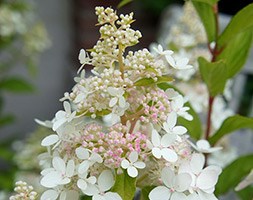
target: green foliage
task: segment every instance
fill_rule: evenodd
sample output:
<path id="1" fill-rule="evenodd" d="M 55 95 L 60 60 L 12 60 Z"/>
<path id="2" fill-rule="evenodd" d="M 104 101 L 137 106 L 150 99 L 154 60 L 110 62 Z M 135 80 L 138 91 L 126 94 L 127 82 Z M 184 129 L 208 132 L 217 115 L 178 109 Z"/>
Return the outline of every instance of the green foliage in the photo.
<path id="1" fill-rule="evenodd" d="M 224 194 L 230 190 L 228 189 L 235 188 L 237 184 L 241 181 L 243 177 L 247 175 L 251 170 L 253 167 L 253 154 L 249 155 L 247 155 L 239 158 L 226 167 L 223 171 L 219 177 L 218 184 L 217 182 L 215 194 L 217 195 L 221 195 Z"/>
<path id="2" fill-rule="evenodd" d="M 15 121 L 15 117 L 12 115 L 3 115 L 5 116 L 0 116 L 0 127 L 2 127 L 12 123 Z"/>
<path id="3" fill-rule="evenodd" d="M 202 77 L 208 88 L 208 90 L 211 96 L 213 97 L 221 93 L 223 93 L 227 79 L 227 67 L 226 65 L 222 60 L 217 62 L 209 62 L 204 59 L 204 58 L 201 57 L 198 59 L 200 72 Z"/>
<path id="4" fill-rule="evenodd" d="M 201 2 L 212 6 L 220 0 L 192 0 L 195 2 Z"/>
<path id="5" fill-rule="evenodd" d="M 233 39 L 228 42 L 226 46 L 217 57 L 217 60 L 224 60 L 227 66 L 228 70 L 227 69 L 228 77 L 229 78 L 231 78 L 238 73 L 245 63 L 247 59 L 250 49 L 252 42 L 253 32 L 253 28 L 252 28 L 245 31 L 238 33 L 235 37 L 234 35 Z"/>
<path id="6" fill-rule="evenodd" d="M 221 126 L 212 137 L 209 138 L 209 140 L 210 144 L 214 145 L 217 142 L 224 136 L 228 134 L 233 132 L 234 131 L 244 128 L 249 128 L 253 129 L 253 118 L 246 117 L 238 115 L 234 115 L 234 116 L 229 117 L 223 122 Z"/>
<path id="7" fill-rule="evenodd" d="M 118 5 L 117 7 L 118 9 L 128 4 L 134 0 L 122 0 Z"/>
<path id="8" fill-rule="evenodd" d="M 4 90 L 9 92 L 18 93 L 22 93 L 33 92 L 35 90 L 32 84 L 29 83 L 29 82 L 22 78 L 18 77 L 11 77 L 0 80 L 0 90 Z"/>
<path id="9" fill-rule="evenodd" d="M 234 37 L 236 36 L 240 33 L 253 27 L 253 3 L 245 7 L 236 14 L 232 19 L 228 25 L 218 39 L 218 46 L 221 47 L 225 45 L 235 38 Z"/>
<path id="10" fill-rule="evenodd" d="M 253 198 L 253 187 L 251 186 L 249 186 L 244 189 L 238 192 L 237 193 L 237 194 L 240 198 L 242 200 L 248 200 Z"/>
<path id="11" fill-rule="evenodd" d="M 122 198 L 122 200 L 129 200 L 133 199 L 136 191 L 136 178 L 131 178 L 127 173 L 125 169 L 124 172 L 122 174 L 116 175 L 116 179 L 115 184 L 112 189 L 111 191 L 113 192 L 117 192 Z"/>
<path id="12" fill-rule="evenodd" d="M 185 126 L 187 129 L 189 134 L 192 138 L 197 140 L 201 138 L 202 132 L 202 124 L 200 119 L 198 115 L 194 110 L 190 104 L 188 101 L 185 105 L 186 106 L 190 108 L 191 109 L 187 112 L 193 116 L 193 120 L 191 121 L 189 121 L 181 117 L 178 118 L 178 124 Z M 162 84 L 158 84 L 158 87 L 164 90 L 169 89 L 167 88 L 172 88 L 181 94 L 183 94 L 183 93 L 173 86 L 167 83 L 160 83 Z"/>
<path id="13" fill-rule="evenodd" d="M 162 83 L 171 82 L 174 80 L 172 77 L 166 76 L 160 76 L 162 77 L 157 77 L 157 81 L 156 81 L 152 78 L 144 78 L 139 80 L 134 83 L 135 86 L 147 86 L 149 85 Z"/>
<path id="14" fill-rule="evenodd" d="M 141 195 L 140 200 L 149 200 L 149 197 L 148 196 L 152 189 L 153 191 L 154 187 L 155 186 L 146 186 L 148 187 L 144 187 L 141 191 Z"/>
<path id="15" fill-rule="evenodd" d="M 209 42 L 217 41 L 216 40 L 216 24 L 215 15 L 213 11 L 213 7 L 209 4 L 212 2 L 214 2 L 217 0 L 192 0 L 192 2 L 201 20 L 206 31 L 207 37 Z"/>

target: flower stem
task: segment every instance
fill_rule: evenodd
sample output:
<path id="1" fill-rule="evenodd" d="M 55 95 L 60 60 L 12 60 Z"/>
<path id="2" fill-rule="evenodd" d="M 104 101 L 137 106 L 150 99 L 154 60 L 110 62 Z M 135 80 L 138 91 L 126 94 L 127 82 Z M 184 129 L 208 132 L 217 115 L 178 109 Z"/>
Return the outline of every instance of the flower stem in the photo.
<path id="1" fill-rule="evenodd" d="M 124 79 L 124 70 L 123 55 L 123 48 L 121 44 L 119 44 L 119 52 L 118 57 L 119 67 L 121 74 L 121 78 Z"/>

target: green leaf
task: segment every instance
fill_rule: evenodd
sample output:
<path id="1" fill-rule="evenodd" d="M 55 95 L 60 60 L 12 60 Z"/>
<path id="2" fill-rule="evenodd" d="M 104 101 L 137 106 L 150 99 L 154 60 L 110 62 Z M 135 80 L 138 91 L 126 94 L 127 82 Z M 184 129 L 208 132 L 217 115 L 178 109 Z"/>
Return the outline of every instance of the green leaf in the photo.
<path id="1" fill-rule="evenodd" d="M 233 40 L 236 35 L 248 29 L 253 27 L 253 3 L 250 4 L 242 9 L 233 17 L 228 25 L 218 39 L 218 46 L 221 47 L 232 40 Z"/>
<path id="2" fill-rule="evenodd" d="M 8 92 L 19 93 L 33 92 L 35 89 L 32 84 L 28 82 L 22 78 L 18 77 L 10 77 L 12 78 L 7 78 L 0 81 L 0 89 L 8 91 Z"/>
<path id="3" fill-rule="evenodd" d="M 202 123 L 198 115 L 194 110 L 188 101 L 185 105 L 186 106 L 190 108 L 191 109 L 187 112 L 193 116 L 193 120 L 191 121 L 189 121 L 181 117 L 178 118 L 178 124 L 182 125 L 186 127 L 190 136 L 195 139 L 198 140 L 201 138 L 202 134 Z M 169 89 L 167 88 L 172 88 L 178 92 L 183 95 L 183 93 L 173 86 L 169 84 L 165 83 L 160 83 L 162 84 L 158 84 L 158 87 L 164 90 Z"/>
<path id="4" fill-rule="evenodd" d="M 200 2 L 208 4 L 212 6 L 213 5 L 219 1 L 220 0 L 192 0 L 195 2 Z"/>
<path id="5" fill-rule="evenodd" d="M 250 48 L 252 44 L 253 33 L 253 29 L 249 29 L 249 30 L 242 32 L 241 32 L 234 37 L 233 40 L 229 41 L 226 46 L 221 53 L 217 56 L 217 60 L 224 60 L 227 66 L 228 70 L 228 78 L 230 78 L 234 76 L 234 75 L 238 73 L 245 63 L 247 59 L 248 55 L 250 51 Z"/>
<path id="6" fill-rule="evenodd" d="M 134 197 L 136 190 L 136 178 L 131 178 L 127 173 L 125 169 L 123 174 L 116 175 L 116 181 L 111 191 L 113 192 L 117 192 L 122 198 L 122 200 L 132 200 Z"/>
<path id="7" fill-rule="evenodd" d="M 143 78 L 139 80 L 134 83 L 135 86 L 147 86 L 149 85 L 163 83 L 168 82 L 172 82 L 174 79 L 172 77 L 166 76 L 160 76 L 162 77 L 157 77 L 157 81 L 156 81 L 152 78 Z"/>
<path id="8" fill-rule="evenodd" d="M 124 6 L 133 1 L 134 0 L 122 0 L 118 5 L 117 7 L 118 9 Z"/>
<path id="9" fill-rule="evenodd" d="M 224 136 L 228 134 L 233 132 L 234 131 L 244 128 L 249 128 L 253 129 L 253 118 L 246 117 L 238 115 L 234 115 L 234 116 L 229 117 L 222 123 L 221 127 L 217 130 L 213 136 L 209 138 L 209 140 L 210 144 L 214 145 L 217 142 Z"/>
<path id="10" fill-rule="evenodd" d="M 238 196 L 239 196 L 241 200 L 246 200 L 253 199 L 253 187 L 251 186 L 249 186 L 244 189 L 238 192 L 236 192 Z"/>
<path id="11" fill-rule="evenodd" d="M 200 73 L 202 77 L 208 88 L 208 90 L 211 96 L 213 97 L 219 94 L 219 93 L 223 93 L 227 79 L 227 69 L 226 65 L 222 60 L 217 62 L 209 62 L 203 58 L 201 56 L 198 60 L 199 64 Z"/>
<path id="12" fill-rule="evenodd" d="M 148 186 L 144 187 L 141 191 L 141 196 L 140 200 L 149 200 L 149 197 L 148 196 L 151 191 L 152 190 L 153 190 L 155 186 Z"/>
<path id="13" fill-rule="evenodd" d="M 223 171 L 219 177 L 218 184 L 217 182 L 215 193 L 218 196 L 224 194 L 230 190 L 228 189 L 235 188 L 240 181 L 250 172 L 253 167 L 253 154 L 250 155 L 247 155 L 239 158 L 226 167 Z"/>
<path id="14" fill-rule="evenodd" d="M 15 121 L 15 117 L 12 115 L 6 115 L 4 116 L 0 116 L 0 127 L 2 127 L 10 124 L 14 122 Z"/>
<path id="15" fill-rule="evenodd" d="M 193 0 L 192 2 L 200 18 L 201 19 L 206 32 L 209 43 L 210 42 L 216 41 L 216 24 L 215 15 L 213 9 L 213 7 L 207 3 L 203 3 L 204 0 L 201 2 L 197 0 Z M 209 1 L 212 2 L 214 2 L 211 0 Z M 208 0 L 205 1 L 207 1 L 209 2 Z"/>

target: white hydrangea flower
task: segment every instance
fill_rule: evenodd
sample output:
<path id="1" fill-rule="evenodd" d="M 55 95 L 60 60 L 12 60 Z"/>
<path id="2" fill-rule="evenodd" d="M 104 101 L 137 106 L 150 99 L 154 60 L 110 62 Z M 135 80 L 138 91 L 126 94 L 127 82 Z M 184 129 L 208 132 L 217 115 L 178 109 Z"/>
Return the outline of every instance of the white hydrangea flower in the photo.
<path id="1" fill-rule="evenodd" d="M 165 186 L 159 186 L 153 189 L 149 194 L 149 196 L 150 200 L 187 200 L 187 196 L 182 192 L 186 191 L 190 187 L 192 180 L 191 175 L 187 173 L 183 173 L 176 175 L 175 174 L 169 167 L 164 167 L 161 173 L 161 179 Z"/>
<path id="2" fill-rule="evenodd" d="M 187 107 L 184 107 L 184 103 L 185 103 L 184 99 L 182 95 L 178 95 L 177 97 L 172 100 L 171 105 L 173 111 L 177 113 L 177 115 L 181 116 L 186 119 L 190 121 L 194 119 L 193 118 L 187 111 L 191 108 Z"/>
<path id="3" fill-rule="evenodd" d="M 180 135 L 186 134 L 187 130 L 185 127 L 181 126 L 176 126 L 177 120 L 177 114 L 175 112 L 171 112 L 170 114 L 169 112 L 166 122 L 163 123 L 163 128 L 167 133 L 171 134 L 175 134 L 177 138 L 178 141 L 181 141 Z"/>
<path id="4" fill-rule="evenodd" d="M 67 189 L 63 190 L 58 188 L 54 189 L 56 190 L 52 189 L 46 190 L 42 195 L 40 199 L 41 200 L 54 200 L 58 199 L 59 196 L 59 200 L 78 200 L 79 198 L 79 193 L 77 191 L 73 190 L 65 190 Z"/>
<path id="5" fill-rule="evenodd" d="M 59 185 L 64 185 L 70 183 L 71 179 L 75 172 L 75 164 L 73 160 L 69 160 L 66 165 L 65 161 L 61 158 L 57 156 L 53 158 L 52 163 L 53 168 L 48 168 L 42 171 L 41 173 L 43 176 L 43 177 L 40 182 L 42 186 L 49 188 L 53 188 Z"/>
<path id="6" fill-rule="evenodd" d="M 169 162 L 176 162 L 178 158 L 178 156 L 175 152 L 175 151 L 169 148 L 168 147 L 173 144 L 176 140 L 176 136 L 171 134 L 166 134 L 161 137 L 158 132 L 154 129 L 152 131 L 151 143 L 150 141 L 147 141 L 147 144 L 150 149 L 152 149 L 152 155 L 158 159 L 159 159 L 162 157 Z"/>
<path id="7" fill-rule="evenodd" d="M 122 199 L 119 194 L 112 192 L 106 192 L 111 189 L 114 184 L 114 178 L 112 172 L 109 170 L 104 170 L 99 176 L 97 181 L 97 185 L 89 185 L 86 190 L 83 191 L 85 195 L 92 196 L 92 200 L 122 200 Z"/>
<path id="8" fill-rule="evenodd" d="M 81 49 L 79 53 L 79 54 L 78 58 L 81 64 L 81 66 L 78 70 L 77 73 L 79 74 L 85 64 L 89 64 L 91 59 L 89 57 L 87 53 L 84 49 Z"/>
<path id="9" fill-rule="evenodd" d="M 190 143 L 193 147 L 195 149 L 199 152 L 204 153 L 212 153 L 218 151 L 222 149 L 222 147 L 211 147 L 209 142 L 207 140 L 201 139 L 202 140 L 198 140 L 196 143 L 196 145 L 190 142 Z"/>
<path id="10" fill-rule="evenodd" d="M 156 47 L 152 48 L 156 51 L 155 52 L 162 56 L 164 56 L 167 61 L 170 65 L 173 65 L 175 62 L 174 58 L 171 56 L 174 52 L 170 50 L 163 50 L 163 49 L 162 45 L 159 44 L 156 49 Z"/>
<path id="11" fill-rule="evenodd" d="M 121 108 L 124 108 L 126 105 L 126 101 L 123 95 L 124 95 L 125 91 L 121 88 L 108 87 L 107 90 L 110 95 L 114 97 L 110 99 L 109 105 L 110 107 L 114 107 L 117 103 Z"/>
<path id="12" fill-rule="evenodd" d="M 56 113 L 55 116 L 55 120 L 53 121 L 53 125 L 52 129 L 55 131 L 61 127 L 64 123 L 69 122 L 74 119 L 75 115 L 76 117 L 76 112 L 75 110 L 72 114 L 71 112 L 71 108 L 70 104 L 66 101 L 63 102 L 64 110 L 66 111 L 61 110 Z"/>
<path id="13" fill-rule="evenodd" d="M 88 176 L 88 173 L 86 172 L 82 174 L 78 174 L 79 178 L 77 182 L 77 184 L 78 188 L 79 188 L 83 191 L 87 189 L 88 185 L 90 184 L 94 185 L 96 182 L 97 181 L 95 176 L 86 177 Z"/>
<path id="14" fill-rule="evenodd" d="M 82 147 L 77 147 L 75 151 L 76 154 L 79 159 L 84 160 L 79 166 L 78 169 L 78 173 L 81 174 L 85 173 L 89 168 L 91 166 L 96 163 L 102 163 L 103 161 L 102 157 L 98 154 L 94 152 L 91 152 L 91 155 L 89 150 Z"/>
<path id="15" fill-rule="evenodd" d="M 123 169 L 127 169 L 127 172 L 129 176 L 134 178 L 138 176 L 138 172 L 137 168 L 140 169 L 142 169 L 146 167 L 145 163 L 141 161 L 138 161 L 138 152 L 134 151 L 130 153 L 128 157 L 128 161 L 127 159 L 122 160 L 121 165 L 121 166 Z"/>
<path id="16" fill-rule="evenodd" d="M 195 153 L 192 156 L 191 160 L 184 163 L 179 167 L 179 173 L 188 173 L 192 176 L 192 180 L 193 180 L 191 185 L 190 192 L 193 193 L 195 192 L 199 197 L 199 198 L 204 195 L 205 196 L 210 196 L 210 199 L 213 195 L 214 189 L 214 187 L 218 180 L 218 177 L 221 172 L 222 171 L 220 167 L 214 166 L 212 165 L 205 168 L 204 167 L 205 162 L 205 158 L 203 154 Z"/>

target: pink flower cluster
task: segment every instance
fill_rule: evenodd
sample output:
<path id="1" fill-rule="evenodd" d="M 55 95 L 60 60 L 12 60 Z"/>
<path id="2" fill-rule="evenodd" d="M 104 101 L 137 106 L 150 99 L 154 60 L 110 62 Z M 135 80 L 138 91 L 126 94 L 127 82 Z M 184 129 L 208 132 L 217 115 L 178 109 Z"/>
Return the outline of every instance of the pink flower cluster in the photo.
<path id="1" fill-rule="evenodd" d="M 122 160 L 132 152 L 135 151 L 139 153 L 141 158 L 144 159 L 147 157 L 146 152 L 147 145 L 146 144 L 147 136 L 139 131 L 132 133 L 127 133 L 127 126 L 125 126 L 120 123 L 113 126 L 109 128 L 108 132 L 102 130 L 103 127 L 95 123 L 91 123 L 86 126 L 81 137 L 82 144 L 81 142 L 82 147 L 89 149 L 93 152 L 99 153 L 103 158 L 105 165 L 111 168 L 119 168 Z"/>

